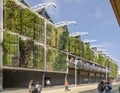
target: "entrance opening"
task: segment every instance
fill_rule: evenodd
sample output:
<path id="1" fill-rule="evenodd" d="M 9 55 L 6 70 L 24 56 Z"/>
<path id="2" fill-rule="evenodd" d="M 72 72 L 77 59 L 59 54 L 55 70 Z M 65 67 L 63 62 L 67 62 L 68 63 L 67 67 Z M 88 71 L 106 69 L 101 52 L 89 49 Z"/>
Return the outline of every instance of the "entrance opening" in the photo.
<path id="1" fill-rule="evenodd" d="M 38 80 L 41 84 L 42 82 L 42 72 L 27 71 L 23 71 L 9 70 L 4 70 L 3 73 L 3 88 L 11 88 L 15 87 L 13 88 L 22 87 L 28 87 L 28 85 L 31 79 L 32 80 L 33 80 L 35 84 Z"/>

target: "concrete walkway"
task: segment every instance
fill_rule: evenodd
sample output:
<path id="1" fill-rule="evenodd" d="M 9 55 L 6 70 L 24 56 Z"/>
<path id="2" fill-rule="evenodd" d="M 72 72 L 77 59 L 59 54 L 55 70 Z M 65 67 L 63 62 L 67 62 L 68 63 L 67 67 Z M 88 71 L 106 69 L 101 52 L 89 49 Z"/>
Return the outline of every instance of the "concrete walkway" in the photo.
<path id="1" fill-rule="evenodd" d="M 73 85 L 72 85 L 69 87 L 70 91 L 67 91 L 65 92 L 64 87 L 65 86 L 60 86 L 45 88 L 43 88 L 42 93 L 74 93 L 78 93 L 84 91 L 95 89 L 97 88 L 97 84 L 83 84 L 81 85 L 80 85 L 76 87 Z M 24 88 L 11 88 L 7 89 L 4 89 L 4 91 L 0 93 L 28 93 L 28 89 Z M 113 83 L 113 85 L 120 84 L 120 83 Z"/>

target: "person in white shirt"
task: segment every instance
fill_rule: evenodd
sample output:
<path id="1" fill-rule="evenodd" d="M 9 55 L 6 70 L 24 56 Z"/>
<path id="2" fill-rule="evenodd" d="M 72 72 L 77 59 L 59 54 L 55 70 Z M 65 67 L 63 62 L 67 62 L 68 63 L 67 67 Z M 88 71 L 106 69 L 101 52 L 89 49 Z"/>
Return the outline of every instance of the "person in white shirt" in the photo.
<path id="1" fill-rule="evenodd" d="M 36 82 L 38 83 L 34 86 L 37 88 L 38 92 L 39 93 L 41 93 L 42 89 L 42 87 L 40 83 L 41 82 Z"/>

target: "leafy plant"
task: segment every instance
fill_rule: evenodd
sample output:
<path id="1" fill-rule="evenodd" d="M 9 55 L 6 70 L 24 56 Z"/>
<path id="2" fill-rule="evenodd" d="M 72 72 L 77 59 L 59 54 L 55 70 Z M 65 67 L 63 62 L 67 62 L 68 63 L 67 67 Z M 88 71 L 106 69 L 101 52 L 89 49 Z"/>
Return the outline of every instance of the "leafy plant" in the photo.
<path id="1" fill-rule="evenodd" d="M 66 54 L 63 53 L 59 51 L 57 56 L 56 56 L 55 60 L 53 64 L 53 69 L 59 71 L 66 71 L 67 67 L 66 58 Z"/>
<path id="2" fill-rule="evenodd" d="M 89 44 L 85 43 L 84 46 L 85 44 L 85 57 L 87 60 L 91 60 L 91 53 Z"/>

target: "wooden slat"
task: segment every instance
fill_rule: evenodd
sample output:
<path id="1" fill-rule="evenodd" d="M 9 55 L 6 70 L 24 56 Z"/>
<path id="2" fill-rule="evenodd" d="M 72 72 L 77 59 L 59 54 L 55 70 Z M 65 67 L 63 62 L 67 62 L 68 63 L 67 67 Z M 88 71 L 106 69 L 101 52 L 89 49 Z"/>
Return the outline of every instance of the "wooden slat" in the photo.
<path id="1" fill-rule="evenodd" d="M 110 0 L 111 4 L 113 9 L 118 22 L 118 23 L 120 27 L 120 0 Z"/>

